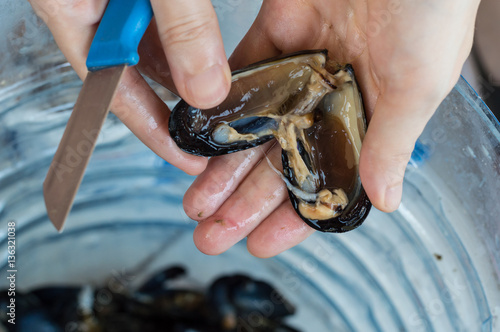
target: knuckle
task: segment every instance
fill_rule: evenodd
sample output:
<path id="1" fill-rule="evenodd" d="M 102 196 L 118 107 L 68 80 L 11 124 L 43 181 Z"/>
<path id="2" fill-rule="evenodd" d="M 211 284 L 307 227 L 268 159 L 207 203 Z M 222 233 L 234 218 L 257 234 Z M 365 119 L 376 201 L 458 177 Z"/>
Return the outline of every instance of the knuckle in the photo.
<path id="1" fill-rule="evenodd" d="M 55 18 L 56 21 L 73 20 L 86 24 L 95 24 L 101 19 L 106 3 L 101 1 L 95 0 L 88 1 L 82 0 L 29 0 L 36 14 L 46 22 Z"/>
<path id="2" fill-rule="evenodd" d="M 402 151 L 394 153 L 392 157 L 392 164 L 397 165 L 401 166 L 399 167 L 404 167 L 409 161 L 411 157 L 413 147 L 409 147 L 407 148 Z"/>
<path id="3" fill-rule="evenodd" d="M 406 172 L 406 167 L 411 157 L 411 152 L 406 151 L 399 153 L 393 155 L 390 161 L 389 167 L 387 169 L 386 175 L 387 179 L 387 183 L 394 185 L 398 185 L 402 183 L 404 178 L 405 170 Z"/>
<path id="4" fill-rule="evenodd" d="M 214 16 L 203 14 L 196 14 L 194 15 L 187 15 L 179 18 L 172 22 L 172 24 L 166 26 L 159 31 L 161 36 L 168 45 L 177 44 L 184 44 L 205 38 L 210 33 Z"/>
<path id="5" fill-rule="evenodd" d="M 386 183 L 397 184 L 403 181 L 403 180 L 407 165 L 411 157 L 413 148 L 407 146 L 406 148 L 402 148 L 397 151 L 386 151 L 381 148 L 371 149 L 362 156 L 361 162 L 364 169 L 369 169 L 370 173 L 378 174 L 378 176 L 383 176 Z"/>

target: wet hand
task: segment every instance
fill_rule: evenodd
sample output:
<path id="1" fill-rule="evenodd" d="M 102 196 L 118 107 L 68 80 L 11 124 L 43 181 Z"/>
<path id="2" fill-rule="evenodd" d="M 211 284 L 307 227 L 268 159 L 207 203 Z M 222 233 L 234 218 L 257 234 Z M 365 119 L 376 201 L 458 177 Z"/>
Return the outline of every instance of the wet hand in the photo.
<path id="1" fill-rule="evenodd" d="M 375 207 L 385 212 L 398 208 L 404 171 L 415 142 L 438 105 L 455 84 L 464 61 L 470 50 L 477 0 L 446 0 L 416 3 L 404 0 L 380 1 L 314 0 L 266 0 L 253 26 L 236 50 L 230 60 L 233 69 L 273 56 L 300 50 L 327 48 L 334 61 L 353 64 L 362 90 L 370 123 L 361 154 L 360 173 L 366 191 Z M 260 257 L 273 256 L 299 243 L 314 232 L 293 212 L 284 184 L 267 163 L 267 157 L 275 166 L 279 165 L 280 148 L 271 144 L 226 156 L 213 158 L 207 163 L 206 159 L 187 155 L 178 149 L 168 135 L 168 109 L 149 87 L 135 68 L 129 68 L 113 107 L 115 114 L 146 144 L 160 156 L 189 173 L 196 174 L 207 168 L 195 181 L 183 200 L 187 215 L 200 222 L 194 233 L 195 244 L 206 254 L 219 254 L 246 237 L 249 252 Z M 141 61 L 137 68 L 177 93 L 194 106 L 205 108 L 217 105 L 229 91 L 229 74 L 213 9 L 209 1 L 157 1 L 152 1 L 156 19 L 148 30 L 140 48 Z M 82 79 L 86 75 L 85 60 L 94 33 L 107 1 L 31 0 L 32 5 L 49 26 L 62 50 Z M 201 88 L 207 76 L 211 79 L 210 90 Z"/>
<path id="2" fill-rule="evenodd" d="M 127 68 L 111 109 L 142 141 L 161 157 L 190 174 L 198 174 L 205 169 L 207 162 L 206 158 L 196 157 L 182 152 L 169 136 L 168 123 L 170 112 L 164 103 L 149 86 L 140 74 L 142 72 L 175 92 L 191 104 L 204 108 L 215 106 L 225 98 L 230 89 L 230 71 L 224 51 L 216 16 L 210 0 L 151 0 L 155 17 L 142 40 L 139 49 L 141 60 L 137 67 Z M 31 4 L 36 12 L 48 25 L 59 47 L 80 77 L 84 79 L 87 73 L 85 62 L 93 37 L 107 4 L 108 0 L 30 0 Z"/>
<path id="3" fill-rule="evenodd" d="M 339 0 L 266 0 L 254 25 L 231 56 L 230 65 L 235 69 L 259 60 L 300 50 L 327 48 L 334 61 L 353 64 L 364 98 L 369 124 L 361 152 L 360 173 L 363 185 L 374 206 L 389 213 L 398 207 L 401 197 L 404 172 L 417 139 L 439 104 L 455 84 L 471 47 L 475 16 L 478 4 L 477 0 L 408 1 L 404 0 L 355 1 Z M 211 159 L 206 169 L 196 180 L 185 196 L 184 205 L 187 215 L 200 222 L 194 233 L 195 243 L 201 251 L 210 254 L 219 254 L 247 236 L 248 251 L 259 257 L 273 256 L 299 243 L 314 232 L 293 212 L 284 183 L 267 164 L 266 157 L 277 167 L 280 163 L 280 148 L 269 144 L 254 149 Z"/>

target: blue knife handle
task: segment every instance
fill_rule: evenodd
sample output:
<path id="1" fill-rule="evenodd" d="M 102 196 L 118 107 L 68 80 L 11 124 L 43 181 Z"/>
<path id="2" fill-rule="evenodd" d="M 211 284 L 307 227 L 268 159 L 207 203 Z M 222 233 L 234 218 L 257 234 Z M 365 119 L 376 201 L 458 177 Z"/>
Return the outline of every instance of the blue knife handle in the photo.
<path id="1" fill-rule="evenodd" d="M 139 60 L 138 50 L 138 46 L 153 16 L 152 8 L 149 0 L 109 0 L 109 2 L 91 45 L 86 64 L 89 70 L 93 71 L 124 64 L 131 66 L 137 64 Z"/>

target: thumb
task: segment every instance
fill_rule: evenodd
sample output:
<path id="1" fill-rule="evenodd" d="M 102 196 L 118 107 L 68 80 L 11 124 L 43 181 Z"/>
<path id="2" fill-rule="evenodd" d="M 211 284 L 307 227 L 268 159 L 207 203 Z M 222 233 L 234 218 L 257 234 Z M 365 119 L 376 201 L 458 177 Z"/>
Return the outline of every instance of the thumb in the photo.
<path id="1" fill-rule="evenodd" d="M 433 102 L 419 103 L 400 95 L 398 96 L 386 94 L 380 96 L 375 107 L 361 150 L 359 171 L 363 186 L 372 203 L 376 208 L 385 212 L 391 212 L 397 209 L 401 200 L 404 174 L 416 141 L 422 132 L 426 124 L 438 106 L 438 101 Z"/>
<path id="2" fill-rule="evenodd" d="M 151 2 L 156 19 L 159 35 L 170 69 L 171 74 L 177 90 L 182 98 L 192 106 L 203 108 L 214 107 L 224 100 L 229 92 L 231 79 L 231 74 L 224 49 L 216 15 L 210 0 L 152 0 Z"/>

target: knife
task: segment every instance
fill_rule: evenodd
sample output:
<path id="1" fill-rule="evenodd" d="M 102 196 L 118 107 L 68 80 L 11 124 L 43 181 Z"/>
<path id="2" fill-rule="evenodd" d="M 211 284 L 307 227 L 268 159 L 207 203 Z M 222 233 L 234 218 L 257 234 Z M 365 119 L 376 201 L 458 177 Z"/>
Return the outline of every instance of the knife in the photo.
<path id="1" fill-rule="evenodd" d="M 138 63 L 139 57 L 137 49 L 140 41 L 153 16 L 150 0 L 109 0 L 108 4 L 90 48 L 86 64 L 89 72 L 86 77 L 79 95 L 43 184 L 43 193 L 48 216 L 57 230 L 61 231 L 71 208 L 82 179 L 84 172 L 95 146 L 96 142 L 121 78 L 127 66 L 132 66 Z"/>

